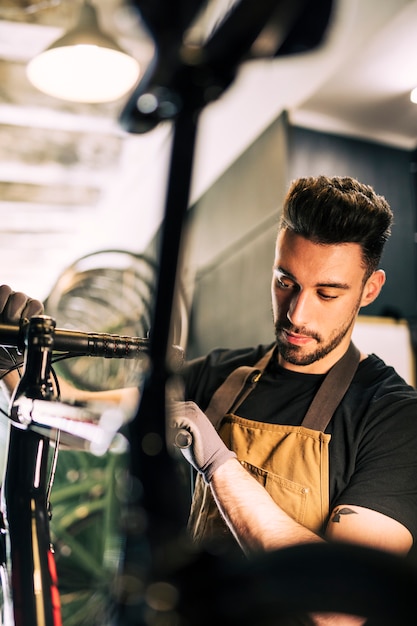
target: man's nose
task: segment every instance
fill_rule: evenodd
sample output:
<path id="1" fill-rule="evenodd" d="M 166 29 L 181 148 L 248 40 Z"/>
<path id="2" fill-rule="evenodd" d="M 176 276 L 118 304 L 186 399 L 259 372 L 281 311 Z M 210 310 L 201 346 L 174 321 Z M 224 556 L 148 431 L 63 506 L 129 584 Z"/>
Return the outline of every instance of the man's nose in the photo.
<path id="1" fill-rule="evenodd" d="M 308 323 L 311 311 L 311 303 L 307 293 L 302 291 L 300 291 L 294 295 L 291 301 L 290 306 L 287 313 L 287 317 L 291 323 L 295 326 L 302 326 Z"/>

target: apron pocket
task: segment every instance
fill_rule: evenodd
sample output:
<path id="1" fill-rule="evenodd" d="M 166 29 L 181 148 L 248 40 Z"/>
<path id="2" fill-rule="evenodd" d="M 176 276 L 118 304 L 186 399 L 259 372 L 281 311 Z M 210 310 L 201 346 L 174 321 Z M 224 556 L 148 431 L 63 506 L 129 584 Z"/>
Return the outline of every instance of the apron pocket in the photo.
<path id="1" fill-rule="evenodd" d="M 309 492 L 309 488 L 295 482 L 252 465 L 242 460 L 241 463 L 254 478 L 264 487 L 275 502 L 281 508 L 293 519 L 300 524 L 304 524 Z"/>

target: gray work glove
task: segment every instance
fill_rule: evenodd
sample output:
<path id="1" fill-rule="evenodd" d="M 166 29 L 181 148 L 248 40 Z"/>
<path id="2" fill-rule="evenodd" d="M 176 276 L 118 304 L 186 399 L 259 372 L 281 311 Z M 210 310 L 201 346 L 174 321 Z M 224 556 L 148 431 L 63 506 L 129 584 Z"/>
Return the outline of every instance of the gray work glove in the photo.
<path id="1" fill-rule="evenodd" d="M 186 460 L 204 477 L 205 483 L 209 483 L 216 469 L 230 458 L 236 458 L 236 454 L 227 448 L 210 421 L 194 402 L 173 402 L 168 406 L 169 426 L 174 429 L 173 436 L 174 443 L 181 451 Z"/>
<path id="2" fill-rule="evenodd" d="M 19 292 L 15 292 L 7 285 L 0 285 L 0 324 L 19 325 L 22 320 L 29 319 L 33 316 L 43 314 L 44 309 L 43 305 L 40 301 L 32 299 L 23 293 Z M 0 345 L 0 379 L 17 365 L 23 364 L 23 355 L 15 348 L 5 348 Z"/>

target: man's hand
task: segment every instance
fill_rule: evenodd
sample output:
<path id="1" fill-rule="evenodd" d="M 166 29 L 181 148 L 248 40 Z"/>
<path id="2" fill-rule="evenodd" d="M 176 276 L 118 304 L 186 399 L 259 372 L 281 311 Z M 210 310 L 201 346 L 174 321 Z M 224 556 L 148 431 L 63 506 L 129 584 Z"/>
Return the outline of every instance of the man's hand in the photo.
<path id="1" fill-rule="evenodd" d="M 44 309 L 43 305 L 40 301 L 30 298 L 22 292 L 14 292 L 8 285 L 0 285 L 0 323 L 14 325 L 18 325 L 23 319 L 29 319 L 33 316 L 43 314 Z M 23 356 L 14 348 L 5 348 L 0 346 L 0 379 L 5 375 L 16 365 L 21 365 L 23 361 Z"/>
<path id="2" fill-rule="evenodd" d="M 209 483 L 216 469 L 230 458 L 236 458 L 236 454 L 228 449 L 207 417 L 194 402 L 173 402 L 168 406 L 169 424 L 174 430 L 174 437 L 175 445 L 180 448 L 183 455 L 186 459 L 196 470 L 202 474 L 206 482 Z"/>

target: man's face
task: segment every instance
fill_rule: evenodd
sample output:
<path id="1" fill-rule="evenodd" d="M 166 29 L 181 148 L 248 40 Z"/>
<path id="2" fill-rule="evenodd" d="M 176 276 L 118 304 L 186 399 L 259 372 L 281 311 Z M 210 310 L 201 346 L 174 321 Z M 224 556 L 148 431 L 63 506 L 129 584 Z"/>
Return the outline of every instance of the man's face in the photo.
<path id="1" fill-rule="evenodd" d="M 385 279 L 382 271 L 375 272 L 364 284 L 365 275 L 360 245 L 355 243 L 325 245 L 314 243 L 287 230 L 282 230 L 278 235 L 272 282 L 272 301 L 274 322 L 280 363 L 289 369 L 311 373 L 324 373 L 343 355 L 349 344 L 352 331 L 360 307 L 370 303 L 376 298 Z"/>

